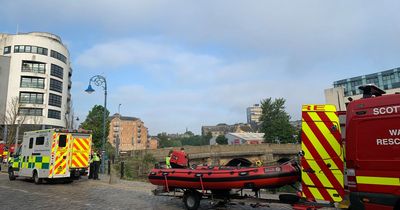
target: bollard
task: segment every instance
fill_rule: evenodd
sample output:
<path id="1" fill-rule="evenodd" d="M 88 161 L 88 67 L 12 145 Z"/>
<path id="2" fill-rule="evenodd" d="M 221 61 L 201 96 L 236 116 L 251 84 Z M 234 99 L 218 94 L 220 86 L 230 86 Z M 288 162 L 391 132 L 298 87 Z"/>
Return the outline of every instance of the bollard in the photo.
<path id="1" fill-rule="evenodd" d="M 121 161 L 121 180 L 124 176 L 124 170 L 125 168 L 124 163 L 125 162 Z"/>
<path id="2" fill-rule="evenodd" d="M 111 162 L 112 161 L 108 160 L 108 175 L 110 175 L 111 169 Z"/>

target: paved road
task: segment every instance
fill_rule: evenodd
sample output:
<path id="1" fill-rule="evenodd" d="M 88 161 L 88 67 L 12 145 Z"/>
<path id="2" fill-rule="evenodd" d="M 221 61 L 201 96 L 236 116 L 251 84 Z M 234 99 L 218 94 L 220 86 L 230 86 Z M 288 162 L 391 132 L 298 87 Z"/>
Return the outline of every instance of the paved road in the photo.
<path id="1" fill-rule="evenodd" d="M 142 210 L 149 209 L 173 210 L 184 209 L 183 202 L 179 198 L 152 195 L 151 190 L 155 188 L 150 184 L 142 182 L 135 182 L 118 180 L 111 184 L 108 183 L 108 177 L 104 177 L 99 181 L 87 180 L 86 177 L 74 182 L 70 184 L 48 184 L 36 185 L 29 181 L 21 179 L 14 181 L 9 181 L 7 174 L 0 172 L 0 209 L 82 209 L 138 209 Z M 275 204 L 270 204 L 270 207 L 255 208 L 258 209 L 281 210 L 291 209 L 289 205 Z M 224 209 L 241 210 L 246 210 L 255 209 L 247 205 L 231 205 Z M 210 209 L 216 209 L 206 200 L 201 201 L 201 210 Z"/>

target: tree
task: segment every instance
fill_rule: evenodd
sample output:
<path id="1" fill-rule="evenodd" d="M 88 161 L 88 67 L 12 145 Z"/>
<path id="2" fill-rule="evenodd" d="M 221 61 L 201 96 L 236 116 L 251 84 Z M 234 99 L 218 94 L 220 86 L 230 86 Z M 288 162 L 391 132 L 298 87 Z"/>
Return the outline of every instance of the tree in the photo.
<path id="1" fill-rule="evenodd" d="M 19 101 L 19 97 L 13 97 L 7 104 L 7 108 L 6 112 L 0 119 L 0 124 L 7 126 L 7 132 L 5 135 L 6 139 L 4 140 L 8 146 L 9 145 L 14 144 L 14 143 L 17 127 L 22 125 L 25 121 L 26 117 L 26 115 L 20 115 L 19 111 L 21 107 L 21 103 Z M 23 133 L 24 132 L 20 132 L 19 134 Z M 4 131 L 2 133 L 6 131 L 2 130 Z"/>
<path id="2" fill-rule="evenodd" d="M 169 137 L 166 133 L 161 133 L 156 136 L 160 139 L 159 144 L 160 148 L 171 147 L 178 147 L 186 145 L 194 146 L 209 145 L 209 141 L 212 137 L 211 134 L 206 136 L 194 135 L 191 131 L 184 133 L 187 134 L 193 134 L 193 135 L 184 136 L 178 137 L 172 137 L 174 138 Z"/>
<path id="3" fill-rule="evenodd" d="M 221 144 L 219 145 L 224 145 L 228 144 L 228 139 L 223 135 L 219 135 L 216 139 L 216 143 Z"/>
<path id="4" fill-rule="evenodd" d="M 104 107 L 100 105 L 95 105 L 89 113 L 87 117 L 83 123 L 81 125 L 82 128 L 88 130 L 92 130 L 92 137 L 94 145 L 97 149 L 100 149 L 102 145 L 103 131 L 103 119 Z M 109 114 L 109 110 L 106 110 L 106 129 L 105 138 L 107 138 L 108 138 L 110 123 L 110 119 L 108 118 Z M 106 140 L 108 143 L 107 139 Z"/>
<path id="5" fill-rule="evenodd" d="M 262 114 L 260 118 L 261 124 L 261 130 L 264 134 L 265 142 L 270 143 L 291 143 L 296 141 L 293 137 L 295 133 L 294 128 L 289 124 L 290 117 L 288 113 L 286 113 L 284 103 L 285 105 L 285 99 L 281 98 L 277 98 L 273 102 L 271 98 L 266 99 L 261 101 Z"/>

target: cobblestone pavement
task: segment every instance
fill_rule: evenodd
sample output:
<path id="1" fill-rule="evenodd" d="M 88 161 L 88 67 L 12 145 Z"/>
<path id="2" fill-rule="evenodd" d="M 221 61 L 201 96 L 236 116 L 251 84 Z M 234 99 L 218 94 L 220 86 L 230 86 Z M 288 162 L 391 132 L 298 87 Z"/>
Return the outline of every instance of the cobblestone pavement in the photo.
<path id="1" fill-rule="evenodd" d="M 30 181 L 22 179 L 18 179 L 14 181 L 8 181 L 8 174 L 0 172 L 0 209 L 82 209 L 138 209 L 142 210 L 149 209 L 173 210 L 184 209 L 183 203 L 180 198 L 161 196 L 154 196 L 150 191 L 156 187 L 148 183 L 119 180 L 113 181 L 113 184 L 109 184 L 109 177 L 102 176 L 100 181 L 89 180 L 85 177 L 70 184 L 48 184 L 36 185 Z M 292 209 L 289 205 L 272 203 L 267 207 L 252 208 L 248 205 L 231 205 L 221 209 L 243 210 L 258 209 L 281 210 Z M 201 210 L 210 209 L 217 209 L 210 204 L 209 200 L 204 199 L 201 203 Z"/>

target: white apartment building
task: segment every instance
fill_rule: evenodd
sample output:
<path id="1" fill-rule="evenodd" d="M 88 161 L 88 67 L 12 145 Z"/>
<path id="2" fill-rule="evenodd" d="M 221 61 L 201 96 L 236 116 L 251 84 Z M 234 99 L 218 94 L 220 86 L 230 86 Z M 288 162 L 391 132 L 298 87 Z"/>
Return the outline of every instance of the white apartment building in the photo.
<path id="1" fill-rule="evenodd" d="M 262 114 L 262 109 L 260 105 L 259 104 L 255 104 L 252 106 L 247 108 L 247 123 L 252 125 L 256 125 L 260 122 L 260 118 Z"/>
<path id="2" fill-rule="evenodd" d="M 38 125 L 42 128 L 63 127 L 67 127 L 68 119 L 70 111 L 71 96 L 70 92 L 72 71 L 70 64 L 70 57 L 68 49 L 62 42 L 60 37 L 53 34 L 41 32 L 33 32 L 29 33 L 22 33 L 14 35 L 0 33 L 0 116 L 3 120 L 0 124 L 2 126 L 13 123 L 3 121 L 7 114 L 15 105 L 16 99 L 18 103 L 17 111 L 19 119 L 22 125 Z"/>

